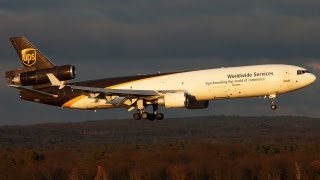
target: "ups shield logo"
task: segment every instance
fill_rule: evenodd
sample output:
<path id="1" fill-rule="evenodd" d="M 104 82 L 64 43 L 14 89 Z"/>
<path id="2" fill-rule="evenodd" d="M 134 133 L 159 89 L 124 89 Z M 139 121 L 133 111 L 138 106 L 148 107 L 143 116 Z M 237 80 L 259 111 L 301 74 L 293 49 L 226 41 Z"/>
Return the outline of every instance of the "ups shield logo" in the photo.
<path id="1" fill-rule="evenodd" d="M 35 64 L 36 62 L 36 50 L 32 48 L 28 48 L 21 50 L 22 59 L 22 63 L 27 66 L 31 66 Z"/>

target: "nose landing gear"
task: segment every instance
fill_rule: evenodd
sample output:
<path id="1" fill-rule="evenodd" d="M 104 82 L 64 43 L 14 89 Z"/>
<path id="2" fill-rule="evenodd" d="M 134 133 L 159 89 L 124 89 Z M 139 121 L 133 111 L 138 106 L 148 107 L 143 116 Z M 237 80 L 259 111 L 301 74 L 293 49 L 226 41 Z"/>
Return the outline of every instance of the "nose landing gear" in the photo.
<path id="1" fill-rule="evenodd" d="M 277 109 L 277 105 L 273 104 L 271 106 L 271 110 L 276 110 Z"/>
<path id="2" fill-rule="evenodd" d="M 276 94 L 271 94 L 273 95 L 269 95 L 269 98 L 271 102 L 271 110 L 276 110 L 277 109 L 277 105 L 275 103 Z"/>

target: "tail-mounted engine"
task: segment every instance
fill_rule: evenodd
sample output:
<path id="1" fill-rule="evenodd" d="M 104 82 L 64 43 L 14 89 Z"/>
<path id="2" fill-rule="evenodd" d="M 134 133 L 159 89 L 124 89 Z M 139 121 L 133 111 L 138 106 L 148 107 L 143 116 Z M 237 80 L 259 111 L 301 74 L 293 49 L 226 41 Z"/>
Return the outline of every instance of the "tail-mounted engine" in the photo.
<path id="1" fill-rule="evenodd" d="M 25 68 L 20 70 L 15 70 L 6 72 L 6 76 L 8 83 L 13 84 L 18 84 L 23 86 L 36 85 L 40 85 L 50 83 L 50 81 L 47 75 L 51 73 L 52 74 L 57 77 L 60 81 L 64 81 L 74 79 L 76 75 L 75 72 L 75 67 L 72 65 L 64 65 L 62 66 L 56 66 L 52 68 L 43 69 L 35 70 L 29 69 L 29 70 Z"/>
<path id="2" fill-rule="evenodd" d="M 209 101 L 197 101 L 194 96 L 191 96 L 184 92 L 175 92 L 173 93 L 165 93 L 163 97 L 159 98 L 157 103 L 166 107 L 167 108 L 178 108 L 197 109 L 203 109 L 208 107 L 209 103 Z"/>

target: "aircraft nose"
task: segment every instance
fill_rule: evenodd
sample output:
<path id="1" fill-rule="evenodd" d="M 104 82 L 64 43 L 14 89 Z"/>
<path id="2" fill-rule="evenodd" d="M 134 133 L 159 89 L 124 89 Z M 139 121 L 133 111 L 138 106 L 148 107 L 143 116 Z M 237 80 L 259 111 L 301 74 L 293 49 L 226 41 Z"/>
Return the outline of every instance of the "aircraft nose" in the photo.
<path id="1" fill-rule="evenodd" d="M 316 77 L 314 74 L 310 73 L 309 79 L 310 83 L 311 84 L 316 81 L 317 78 Z"/>

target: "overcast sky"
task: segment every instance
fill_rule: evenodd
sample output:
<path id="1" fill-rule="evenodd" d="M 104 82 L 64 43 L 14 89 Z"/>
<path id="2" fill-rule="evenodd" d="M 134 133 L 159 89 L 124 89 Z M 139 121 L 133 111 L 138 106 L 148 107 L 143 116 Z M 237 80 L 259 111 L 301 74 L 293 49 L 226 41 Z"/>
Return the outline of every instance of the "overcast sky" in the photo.
<path id="1" fill-rule="evenodd" d="M 305 67 L 319 76 L 320 72 L 320 0 L 172 0 L 130 0 L 90 1 L 74 0 L 58 1 L 50 0 L 46 1 L 40 0 L 2 0 L 0 4 L 0 69 L 3 76 L 6 70 L 22 67 L 8 39 L 12 36 L 25 36 L 57 65 L 72 64 L 77 68 L 77 81 L 98 78 L 175 71 L 256 64 L 277 63 L 291 64 Z M 311 86 L 299 91 L 280 96 L 277 100 L 278 108 L 276 112 L 270 111 L 270 101 L 258 98 L 220 101 L 212 101 L 209 109 L 192 111 L 182 110 L 163 110 L 168 117 L 175 117 L 209 115 L 291 115 L 320 117 L 319 104 L 319 83 L 317 82 Z M 19 100 L 18 91 L 7 87 L 4 78 L 0 80 L 0 112 L 2 116 L 0 124 L 20 124 L 46 122 L 72 122 L 80 120 L 86 120 L 112 118 L 131 118 L 131 114 L 123 110 L 102 110 L 98 112 L 62 109 Z"/>

